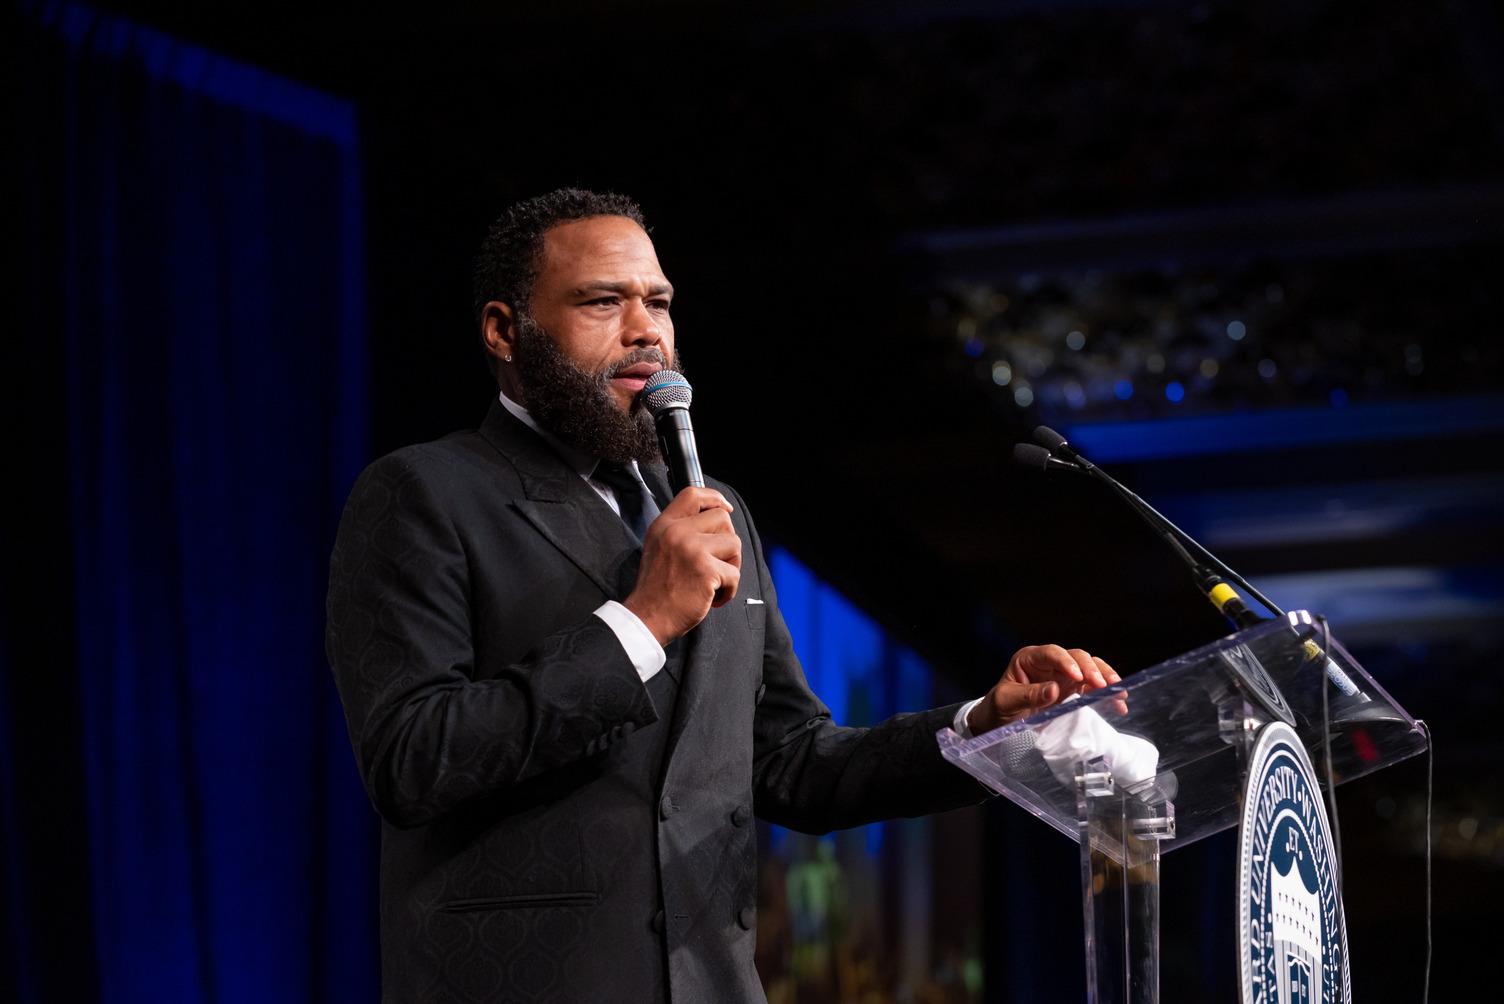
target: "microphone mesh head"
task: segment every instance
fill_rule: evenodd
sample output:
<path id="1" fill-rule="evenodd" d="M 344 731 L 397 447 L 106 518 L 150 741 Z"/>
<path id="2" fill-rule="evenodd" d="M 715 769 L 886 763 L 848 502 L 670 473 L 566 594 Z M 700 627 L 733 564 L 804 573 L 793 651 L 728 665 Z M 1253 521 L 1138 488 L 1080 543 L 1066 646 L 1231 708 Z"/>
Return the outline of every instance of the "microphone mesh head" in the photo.
<path id="1" fill-rule="evenodd" d="M 1051 428 L 1042 425 L 1035 428 L 1033 435 L 1035 442 L 1052 453 L 1061 447 L 1067 444 L 1066 438 Z"/>
<path id="2" fill-rule="evenodd" d="M 660 370 L 647 379 L 640 395 L 646 408 L 655 416 L 669 408 L 688 408 L 692 400 L 693 393 L 690 383 L 679 373 L 672 370 Z"/>
<path id="3" fill-rule="evenodd" d="M 1027 443 L 1016 443 L 1013 450 L 1013 459 L 1015 463 L 1042 471 L 1047 470 L 1050 457 L 1049 451 L 1043 447 Z"/>

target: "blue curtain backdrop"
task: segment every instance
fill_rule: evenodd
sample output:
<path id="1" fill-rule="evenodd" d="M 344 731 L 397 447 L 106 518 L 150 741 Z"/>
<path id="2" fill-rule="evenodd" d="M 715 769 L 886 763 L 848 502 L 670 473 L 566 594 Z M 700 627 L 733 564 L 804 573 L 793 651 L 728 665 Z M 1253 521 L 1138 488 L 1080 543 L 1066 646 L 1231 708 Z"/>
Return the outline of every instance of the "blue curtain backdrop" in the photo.
<path id="1" fill-rule="evenodd" d="M 23 489 L 7 503 L 5 664 L 0 696 L 0 823 L 4 824 L 6 1000 L 283 1002 L 375 999 L 375 819 L 361 791 L 321 647 L 326 566 L 339 508 L 367 452 L 359 153 L 352 105 L 74 3 L 23 4 L 11 81 L 24 187 L 13 215 L 25 260 L 15 308 L 25 369 L 11 372 L 12 441 L 21 440 Z"/>

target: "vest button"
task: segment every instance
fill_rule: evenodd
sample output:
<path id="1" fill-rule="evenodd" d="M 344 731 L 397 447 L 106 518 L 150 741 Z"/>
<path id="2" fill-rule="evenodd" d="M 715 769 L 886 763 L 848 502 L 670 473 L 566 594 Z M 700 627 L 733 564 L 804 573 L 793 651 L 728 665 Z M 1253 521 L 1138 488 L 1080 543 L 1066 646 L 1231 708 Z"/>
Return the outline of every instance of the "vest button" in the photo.
<path id="1" fill-rule="evenodd" d="M 665 794 L 660 801 L 660 814 L 661 818 L 666 820 L 672 816 L 678 811 L 678 807 L 675 803 L 670 795 Z"/>
<path id="2" fill-rule="evenodd" d="M 628 735 L 635 731 L 636 727 L 636 723 L 632 721 L 627 721 L 618 726 L 619 734 L 623 736 Z"/>
<path id="3" fill-rule="evenodd" d="M 737 921 L 740 927 L 744 930 L 751 930 L 755 924 L 755 911 L 753 907 L 743 907 L 738 912 L 737 917 Z"/>
<path id="4" fill-rule="evenodd" d="M 734 826 L 739 827 L 745 826 L 750 819 L 751 813 L 748 807 L 744 805 L 738 805 L 729 816 Z"/>

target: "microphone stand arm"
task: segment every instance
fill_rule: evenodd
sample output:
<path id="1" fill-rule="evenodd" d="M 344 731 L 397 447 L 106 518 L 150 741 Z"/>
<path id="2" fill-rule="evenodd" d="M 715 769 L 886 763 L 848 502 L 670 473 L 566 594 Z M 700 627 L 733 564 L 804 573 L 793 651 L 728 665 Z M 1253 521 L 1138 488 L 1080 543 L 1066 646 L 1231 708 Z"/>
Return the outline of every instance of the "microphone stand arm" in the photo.
<path id="1" fill-rule="evenodd" d="M 1063 454 L 1076 468 L 1107 486 L 1130 506 L 1174 551 L 1190 569 L 1199 589 L 1222 613 L 1239 626 L 1247 626 L 1258 619 L 1228 582 L 1240 587 L 1278 619 L 1285 613 L 1249 582 L 1147 502 L 1078 452 L 1054 430 L 1042 426 L 1035 430 L 1035 440 L 1052 454 Z"/>

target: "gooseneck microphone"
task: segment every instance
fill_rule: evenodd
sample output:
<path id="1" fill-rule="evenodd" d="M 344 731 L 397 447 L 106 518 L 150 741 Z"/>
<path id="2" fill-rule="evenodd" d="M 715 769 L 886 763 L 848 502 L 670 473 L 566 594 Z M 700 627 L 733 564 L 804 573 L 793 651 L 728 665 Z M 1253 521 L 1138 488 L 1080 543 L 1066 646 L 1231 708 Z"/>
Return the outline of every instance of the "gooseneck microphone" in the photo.
<path id="1" fill-rule="evenodd" d="M 1041 471 L 1058 470 L 1086 475 L 1088 470 L 1072 462 L 1060 459 L 1052 455 L 1049 450 L 1037 445 L 1028 443 L 1017 443 L 1013 449 L 1013 461 L 1021 466 Z"/>
<path id="2" fill-rule="evenodd" d="M 1016 444 L 1013 456 L 1014 462 L 1036 470 L 1069 470 L 1090 476 L 1107 486 L 1130 506 L 1171 548 L 1189 568 L 1199 589 L 1215 607 L 1238 628 L 1249 627 L 1266 620 L 1250 609 L 1232 585 L 1238 586 L 1252 596 L 1277 619 L 1285 613 L 1247 581 L 1139 496 L 1098 467 L 1071 446 L 1064 436 L 1047 426 L 1038 426 L 1033 434 L 1036 444 Z M 1322 660 L 1327 675 L 1343 694 L 1365 701 L 1369 700 L 1339 666 L 1309 638 L 1302 643 L 1308 660 Z"/>
<path id="3" fill-rule="evenodd" d="M 689 409 L 693 394 L 691 385 L 679 372 L 665 369 L 652 374 L 646 381 L 638 397 L 653 417 L 663 458 L 668 467 L 670 484 L 675 494 L 690 486 L 705 487 L 705 481 L 700 465 Z"/>
<path id="4" fill-rule="evenodd" d="M 1248 627 L 1262 619 L 1252 612 L 1228 582 L 1240 587 L 1278 618 L 1283 612 L 1241 576 L 1231 570 L 1210 552 L 1139 496 L 1098 467 L 1071 446 L 1064 436 L 1047 426 L 1038 426 L 1032 434 L 1037 444 L 1018 444 L 1014 450 L 1015 463 L 1041 470 L 1068 469 L 1091 476 L 1105 485 L 1121 498 L 1162 538 L 1190 569 L 1198 588 L 1219 610 L 1239 627 Z"/>

